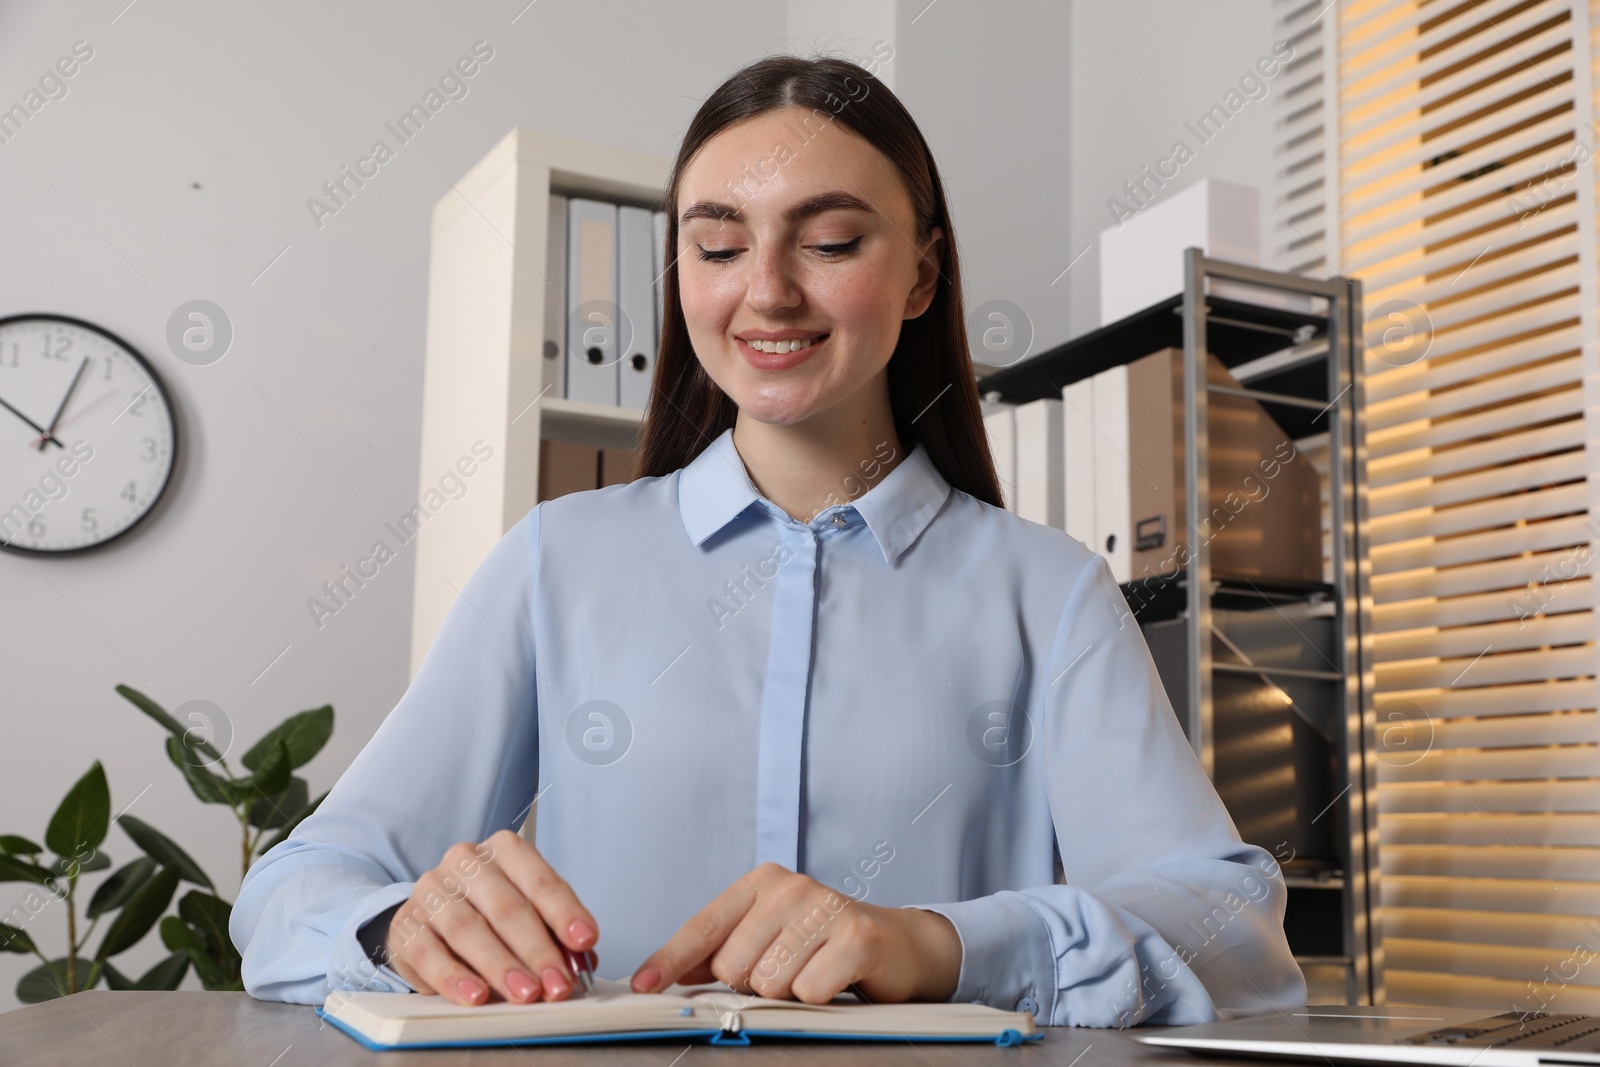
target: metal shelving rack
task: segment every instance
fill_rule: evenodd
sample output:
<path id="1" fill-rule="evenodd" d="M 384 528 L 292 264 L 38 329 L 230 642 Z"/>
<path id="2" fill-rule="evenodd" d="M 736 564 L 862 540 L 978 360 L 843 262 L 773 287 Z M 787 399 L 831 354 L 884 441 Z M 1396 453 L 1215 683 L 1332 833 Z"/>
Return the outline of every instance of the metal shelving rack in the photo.
<path id="1" fill-rule="evenodd" d="M 1246 675 L 1302 687 L 1323 686 L 1333 753 L 1329 804 L 1311 822 L 1332 815 L 1335 856 L 1324 864 L 1283 864 L 1291 899 L 1285 925 L 1302 967 L 1343 967 L 1346 1000 L 1354 1005 L 1383 1002 L 1381 933 L 1378 921 L 1376 783 L 1368 755 L 1375 750 L 1369 577 L 1364 540 L 1367 512 L 1362 370 L 1361 282 L 1341 277 L 1323 280 L 1216 260 L 1191 247 L 1184 258 L 1184 292 L 978 381 L 980 391 L 1010 403 L 1061 397 L 1062 387 L 1163 348 L 1182 346 L 1187 561 L 1174 577 L 1124 583 L 1124 592 L 1144 612 L 1147 637 L 1152 622 L 1182 619 L 1181 681 L 1164 675 L 1174 706 L 1202 764 L 1222 792 L 1230 783 L 1217 780 L 1217 721 L 1214 691 L 1219 677 Z M 1207 539 L 1195 536 L 1210 505 L 1208 396 L 1218 392 L 1256 399 L 1293 441 L 1327 431 L 1329 583 L 1273 583 L 1214 573 Z M 1216 624 L 1218 610 L 1276 612 L 1331 669 L 1253 663 L 1241 653 L 1218 663 L 1215 645 L 1240 652 Z M 1291 605 L 1324 613 L 1328 648 L 1318 649 L 1281 608 Z M 1207 383 L 1207 351 L 1234 371 L 1240 388 Z M 1242 291 L 1272 294 L 1260 302 L 1235 296 Z"/>

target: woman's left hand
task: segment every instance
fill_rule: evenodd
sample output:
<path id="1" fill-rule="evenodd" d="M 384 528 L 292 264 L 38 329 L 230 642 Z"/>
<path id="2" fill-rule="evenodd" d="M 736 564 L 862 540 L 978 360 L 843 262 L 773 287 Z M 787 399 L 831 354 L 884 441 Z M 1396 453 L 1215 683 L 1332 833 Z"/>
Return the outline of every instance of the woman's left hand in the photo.
<path id="1" fill-rule="evenodd" d="M 825 1003 L 852 985 L 869 1001 L 947 1000 L 955 991 L 960 974 L 961 944 L 954 926 L 942 915 L 917 908 L 882 907 L 855 900 L 776 863 L 766 863 L 739 879 L 681 927 L 666 944 L 641 965 L 631 980 L 635 992 L 658 992 L 674 982 L 694 984 L 720 980 L 736 990 L 774 999 L 794 999 L 813 1004 Z"/>

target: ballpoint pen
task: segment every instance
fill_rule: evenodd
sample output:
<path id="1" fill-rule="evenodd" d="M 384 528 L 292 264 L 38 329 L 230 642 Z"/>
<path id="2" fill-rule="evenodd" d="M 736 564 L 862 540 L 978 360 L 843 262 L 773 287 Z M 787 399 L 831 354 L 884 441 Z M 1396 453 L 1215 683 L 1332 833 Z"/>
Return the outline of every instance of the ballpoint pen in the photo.
<path id="1" fill-rule="evenodd" d="M 593 965 L 591 961 L 591 953 L 587 950 L 579 952 L 562 945 L 569 966 L 577 982 L 584 992 L 588 993 L 593 991 Z"/>

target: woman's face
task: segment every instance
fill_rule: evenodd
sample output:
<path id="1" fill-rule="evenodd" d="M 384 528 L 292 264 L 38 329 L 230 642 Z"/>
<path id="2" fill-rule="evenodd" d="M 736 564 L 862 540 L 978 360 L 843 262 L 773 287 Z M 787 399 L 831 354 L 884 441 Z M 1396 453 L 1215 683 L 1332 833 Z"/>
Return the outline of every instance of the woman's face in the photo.
<path id="1" fill-rule="evenodd" d="M 918 246 L 911 200 L 894 167 L 879 151 L 842 124 L 798 107 L 747 119 L 710 139 L 686 167 L 680 183 L 677 266 L 682 306 L 691 343 L 706 372 L 746 415 L 765 423 L 796 424 L 822 412 L 865 417 L 865 405 L 887 399 L 886 387 L 877 398 L 864 388 L 878 379 L 891 359 L 903 320 L 923 314 L 933 298 L 937 280 L 937 227 L 929 241 Z M 774 333 L 784 344 L 759 344 Z M 811 347 L 790 353 L 794 339 Z"/>

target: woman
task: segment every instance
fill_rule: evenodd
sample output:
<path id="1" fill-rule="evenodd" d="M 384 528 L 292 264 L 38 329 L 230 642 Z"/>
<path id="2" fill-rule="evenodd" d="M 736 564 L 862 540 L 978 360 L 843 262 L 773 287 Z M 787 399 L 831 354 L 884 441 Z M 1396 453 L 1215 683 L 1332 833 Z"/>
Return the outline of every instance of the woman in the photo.
<path id="1" fill-rule="evenodd" d="M 975 1001 L 1034 1013 L 1046 1024 L 1186 1023 L 1304 1003 L 1305 985 L 1281 931 L 1286 890 L 1271 855 L 1242 842 L 1184 738 L 1106 561 L 1063 533 L 1002 510 L 964 335 L 958 260 L 937 169 L 913 120 L 889 90 L 851 62 L 772 56 L 737 72 L 709 98 L 690 125 L 670 180 L 664 327 L 637 481 L 542 502 L 511 528 L 465 585 L 406 694 L 317 811 L 248 871 L 230 926 L 256 997 L 316 1003 L 335 987 L 433 991 L 461 1004 L 567 998 L 575 982 L 562 953 L 607 943 L 598 971 L 643 991 L 717 979 L 753 994 L 819 1003 L 848 988 L 871 1000 Z M 537 847 L 514 832 L 532 807 Z"/>

